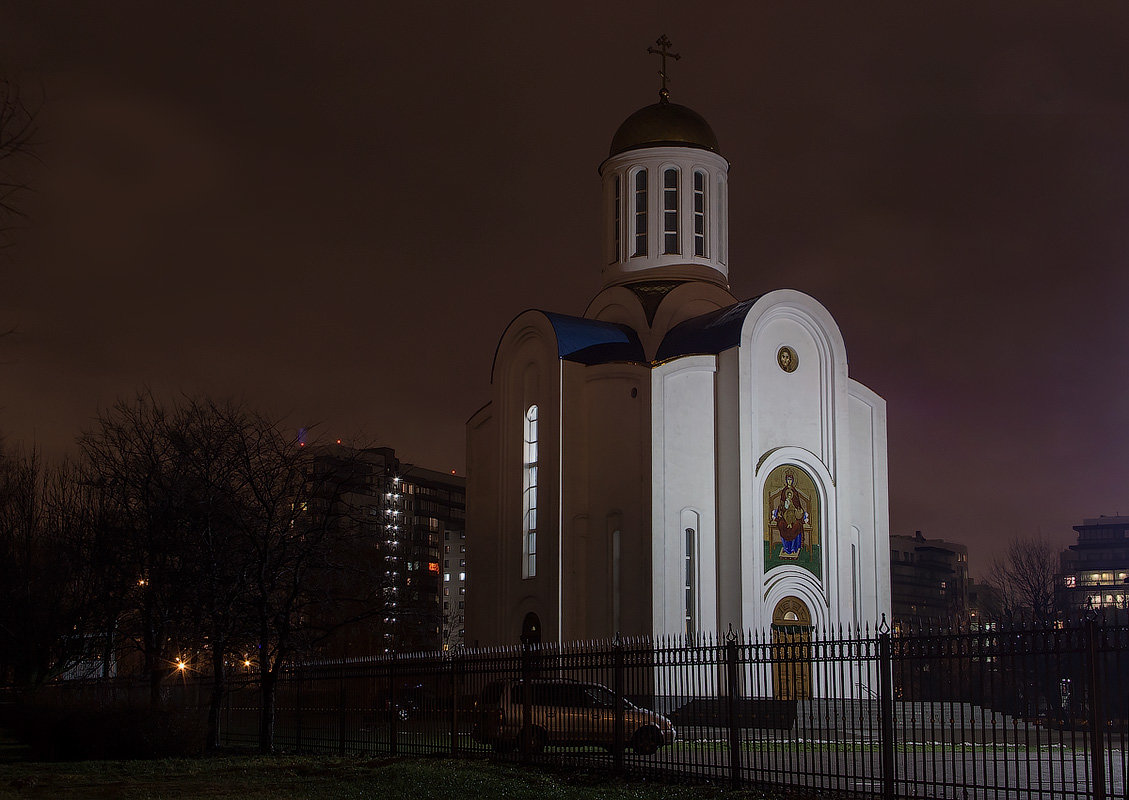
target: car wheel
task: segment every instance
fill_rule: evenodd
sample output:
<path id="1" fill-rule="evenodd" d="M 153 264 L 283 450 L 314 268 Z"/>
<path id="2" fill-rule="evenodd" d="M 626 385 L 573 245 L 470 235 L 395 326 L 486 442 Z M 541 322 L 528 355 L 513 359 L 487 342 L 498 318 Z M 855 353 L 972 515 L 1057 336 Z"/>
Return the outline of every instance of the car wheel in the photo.
<path id="1" fill-rule="evenodd" d="M 652 726 L 647 726 L 636 731 L 631 740 L 631 745 L 634 752 L 640 755 L 652 755 L 657 752 L 663 741 L 661 732 L 656 728 Z"/>

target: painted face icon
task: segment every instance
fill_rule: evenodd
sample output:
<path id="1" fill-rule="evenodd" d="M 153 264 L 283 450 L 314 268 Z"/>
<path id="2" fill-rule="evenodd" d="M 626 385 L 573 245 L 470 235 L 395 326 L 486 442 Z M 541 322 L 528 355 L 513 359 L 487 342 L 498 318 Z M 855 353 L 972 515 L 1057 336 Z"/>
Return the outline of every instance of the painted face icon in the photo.
<path id="1" fill-rule="evenodd" d="M 778 352 L 778 364 L 782 370 L 789 373 L 795 371 L 798 364 L 798 360 L 793 350 L 789 347 L 785 346 L 780 348 Z"/>

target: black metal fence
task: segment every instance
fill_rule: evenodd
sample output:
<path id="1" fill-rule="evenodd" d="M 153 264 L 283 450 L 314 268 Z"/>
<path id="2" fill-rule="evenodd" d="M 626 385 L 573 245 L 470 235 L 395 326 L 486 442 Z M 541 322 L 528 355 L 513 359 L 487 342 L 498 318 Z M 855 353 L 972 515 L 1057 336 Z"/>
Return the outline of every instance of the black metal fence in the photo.
<path id="1" fill-rule="evenodd" d="M 522 763 L 572 763 L 634 773 L 886 797 L 957 798 L 1125 798 L 1129 720 L 1129 626 L 1092 620 L 1050 629 L 819 632 L 781 627 L 763 634 L 551 645 L 296 665 L 286 670 L 276 690 L 276 748 L 339 754 L 486 755 Z M 228 746 L 257 746 L 261 692 L 251 676 L 234 680 L 222 713 L 222 737 Z M 206 704 L 207 691 L 179 680 L 170 690 L 171 703 Z"/>

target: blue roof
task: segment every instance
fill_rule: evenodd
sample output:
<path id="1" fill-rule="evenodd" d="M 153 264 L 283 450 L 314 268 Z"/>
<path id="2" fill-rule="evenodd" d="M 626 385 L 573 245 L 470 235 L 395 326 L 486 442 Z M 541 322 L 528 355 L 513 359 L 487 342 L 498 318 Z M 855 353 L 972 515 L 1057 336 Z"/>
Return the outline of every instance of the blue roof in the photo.
<path id="1" fill-rule="evenodd" d="M 739 344 L 741 332 L 747 313 L 760 297 L 755 297 L 727 307 L 692 318 L 677 325 L 668 331 L 658 349 L 655 360 L 660 362 L 686 355 L 717 354 Z"/>
<path id="2" fill-rule="evenodd" d="M 549 320 L 555 331 L 558 347 L 558 355 L 562 359 L 589 365 L 613 362 L 646 362 L 642 346 L 635 331 L 624 325 L 542 311 Z"/>

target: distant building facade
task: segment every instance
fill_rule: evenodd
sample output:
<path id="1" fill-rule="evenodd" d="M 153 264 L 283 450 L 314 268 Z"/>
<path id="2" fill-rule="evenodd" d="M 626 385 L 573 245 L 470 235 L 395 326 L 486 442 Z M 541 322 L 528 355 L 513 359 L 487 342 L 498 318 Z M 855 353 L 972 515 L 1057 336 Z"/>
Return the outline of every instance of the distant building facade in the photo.
<path id="1" fill-rule="evenodd" d="M 391 447 L 358 449 L 337 445 L 320 449 L 314 468 L 335 471 L 346 483 L 338 501 L 341 505 L 340 524 L 352 526 L 358 535 L 349 538 L 348 552 L 339 554 L 349 571 L 372 584 L 359 589 L 375 591 L 377 598 L 366 608 L 356 609 L 362 618 L 339 627 L 322 648 L 326 655 L 351 657 L 396 652 L 439 650 L 444 639 L 443 603 L 448 586 L 443 565 L 450 542 L 465 543 L 465 478 L 400 462 Z M 337 612 L 348 616 L 351 610 L 346 606 Z"/>
<path id="2" fill-rule="evenodd" d="M 910 626 L 962 620 L 968 615 L 968 553 L 965 545 L 938 539 L 926 539 L 919 530 L 913 536 L 895 535 L 890 536 L 890 557 L 892 612 L 895 625 Z"/>
<path id="3" fill-rule="evenodd" d="M 444 531 L 443 554 L 443 578 L 441 604 L 441 646 L 444 651 L 459 648 L 465 644 L 465 611 L 467 580 L 466 555 L 466 534 L 465 529 L 459 530 L 448 530 Z"/>
<path id="4" fill-rule="evenodd" d="M 1082 524 L 1072 527 L 1078 534 L 1077 542 L 1062 552 L 1056 592 L 1060 609 L 1068 614 L 1091 610 L 1129 609 L 1129 516 L 1100 516 L 1096 518 L 1084 519 Z"/>
<path id="5" fill-rule="evenodd" d="M 986 626 L 996 621 L 1000 613 L 1000 602 L 997 588 L 987 582 L 970 579 L 968 585 L 968 621 L 974 628 Z"/>

